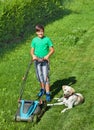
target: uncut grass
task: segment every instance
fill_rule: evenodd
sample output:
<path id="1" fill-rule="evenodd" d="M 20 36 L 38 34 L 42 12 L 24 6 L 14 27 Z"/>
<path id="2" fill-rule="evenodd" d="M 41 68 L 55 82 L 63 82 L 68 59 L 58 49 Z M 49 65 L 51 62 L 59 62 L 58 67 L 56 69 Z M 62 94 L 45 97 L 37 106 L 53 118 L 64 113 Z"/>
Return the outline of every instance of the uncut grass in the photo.
<path id="1" fill-rule="evenodd" d="M 23 129 L 34 130 L 42 130 L 46 129 L 53 130 L 51 129 L 58 130 L 58 129 L 65 130 L 69 129 L 72 130 L 88 130 L 88 129 L 92 130 L 94 127 L 93 120 L 94 116 L 93 113 L 94 109 L 93 96 L 94 89 L 93 85 L 94 77 L 94 57 L 93 53 L 94 43 L 93 45 L 94 39 L 94 28 L 93 23 L 94 20 L 92 16 L 93 15 L 92 4 L 89 9 L 86 4 L 85 7 L 78 9 L 76 2 L 74 6 L 69 5 L 72 10 L 77 10 L 83 13 L 74 13 L 59 20 L 53 23 L 48 25 L 45 30 L 47 29 L 46 34 L 50 36 L 54 42 L 55 49 L 55 53 L 52 57 L 50 63 L 51 61 L 51 74 L 50 72 L 51 84 L 53 97 L 60 97 L 62 94 L 62 90 L 56 88 L 60 87 L 64 83 L 70 83 L 66 81 L 71 77 L 75 77 L 76 81 L 72 86 L 76 89 L 77 92 L 81 92 L 85 97 L 85 104 L 78 106 L 67 112 L 63 114 L 59 113 L 63 108 L 64 110 L 64 106 L 57 107 L 53 107 L 47 110 L 40 121 L 37 125 L 33 126 L 29 123 L 16 123 L 13 121 L 13 117 L 17 109 L 19 93 L 22 78 L 27 67 L 28 63 L 30 59 L 29 48 L 30 44 L 30 40 L 24 45 L 19 46 L 9 53 L 7 53 L 2 57 L 0 59 L 0 99 L 0 103 L 2 107 L 0 107 L 0 121 L 1 119 L 0 125 L 0 129 L 7 130 L 12 129 L 25 130 Z M 34 66 L 32 64 L 26 84 L 25 91 L 23 97 L 25 99 L 35 99 L 36 95 L 39 90 L 39 85 L 37 82 L 34 70 Z M 75 41 L 76 37 L 78 37 L 78 41 Z M 62 25 L 59 28 L 58 25 Z M 74 44 L 70 44 L 70 42 L 73 43 Z M 54 102 L 54 100 L 51 101 Z"/>

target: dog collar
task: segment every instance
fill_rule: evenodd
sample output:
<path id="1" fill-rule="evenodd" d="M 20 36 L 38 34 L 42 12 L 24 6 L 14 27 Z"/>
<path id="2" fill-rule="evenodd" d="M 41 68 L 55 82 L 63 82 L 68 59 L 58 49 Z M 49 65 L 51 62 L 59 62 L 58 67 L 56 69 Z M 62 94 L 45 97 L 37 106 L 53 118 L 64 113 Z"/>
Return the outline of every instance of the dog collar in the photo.
<path id="1" fill-rule="evenodd" d="M 65 96 L 63 97 L 67 99 L 75 93 L 70 94 L 72 95 Z"/>

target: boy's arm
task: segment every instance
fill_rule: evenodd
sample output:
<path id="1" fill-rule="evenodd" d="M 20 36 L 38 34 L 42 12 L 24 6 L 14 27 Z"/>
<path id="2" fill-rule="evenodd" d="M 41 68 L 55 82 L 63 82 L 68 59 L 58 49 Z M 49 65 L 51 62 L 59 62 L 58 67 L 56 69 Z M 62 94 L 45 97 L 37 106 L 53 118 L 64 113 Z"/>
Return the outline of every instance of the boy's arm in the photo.
<path id="1" fill-rule="evenodd" d="M 49 60 L 49 58 L 54 52 L 54 48 L 52 47 L 49 48 L 49 52 L 44 58 L 45 60 Z"/>
<path id="2" fill-rule="evenodd" d="M 30 53 L 33 59 L 33 60 L 37 60 L 38 59 L 34 54 L 34 48 L 31 48 L 31 49 Z"/>

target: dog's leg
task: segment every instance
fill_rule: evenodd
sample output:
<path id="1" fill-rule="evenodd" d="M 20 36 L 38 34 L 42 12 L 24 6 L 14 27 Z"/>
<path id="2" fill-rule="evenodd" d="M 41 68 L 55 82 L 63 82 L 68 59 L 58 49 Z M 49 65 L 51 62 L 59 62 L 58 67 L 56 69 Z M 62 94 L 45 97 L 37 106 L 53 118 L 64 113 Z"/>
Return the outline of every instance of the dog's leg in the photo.
<path id="1" fill-rule="evenodd" d="M 64 97 L 60 98 L 53 98 L 59 102 L 63 102 Z"/>
<path id="2" fill-rule="evenodd" d="M 47 106 L 54 106 L 54 104 L 47 104 Z"/>
<path id="3" fill-rule="evenodd" d="M 65 103 L 62 102 L 58 102 L 60 103 L 48 104 L 46 105 L 48 106 L 52 106 L 63 105 Z"/>
<path id="4" fill-rule="evenodd" d="M 64 97 L 60 98 L 59 97 L 58 102 L 63 102 L 64 101 Z"/>
<path id="5" fill-rule="evenodd" d="M 67 110 L 72 109 L 70 108 L 66 108 L 60 112 L 63 113 Z"/>
<path id="6" fill-rule="evenodd" d="M 69 106 L 60 112 L 62 113 L 66 112 L 65 111 L 70 109 L 73 108 L 73 102 L 69 102 L 68 105 Z"/>

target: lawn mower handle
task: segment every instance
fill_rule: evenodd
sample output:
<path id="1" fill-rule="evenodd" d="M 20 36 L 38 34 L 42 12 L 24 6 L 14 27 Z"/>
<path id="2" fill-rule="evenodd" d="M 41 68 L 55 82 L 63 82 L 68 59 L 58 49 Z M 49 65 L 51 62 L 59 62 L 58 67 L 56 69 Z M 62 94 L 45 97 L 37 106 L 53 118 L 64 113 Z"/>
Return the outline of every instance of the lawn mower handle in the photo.
<path id="1" fill-rule="evenodd" d="M 23 99 L 22 98 L 22 95 L 25 87 L 25 83 L 28 76 L 29 71 L 32 63 L 33 63 L 33 59 L 32 61 L 31 59 L 28 65 L 27 69 L 24 76 L 23 75 L 21 87 L 19 100 Z"/>

